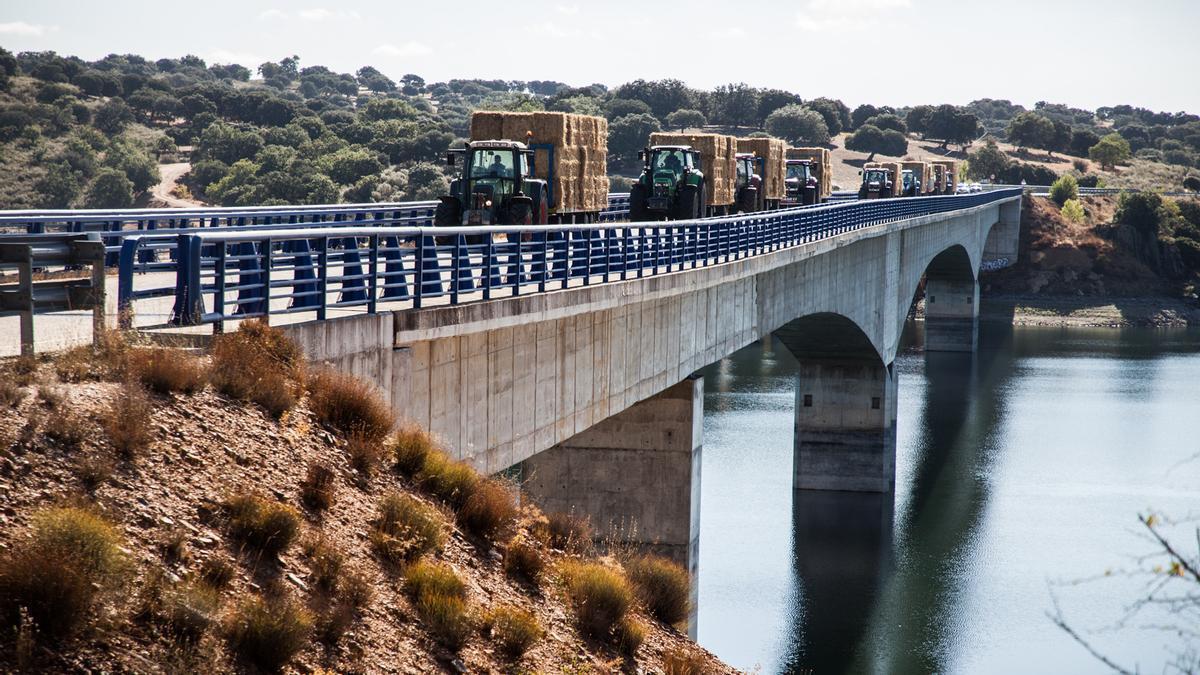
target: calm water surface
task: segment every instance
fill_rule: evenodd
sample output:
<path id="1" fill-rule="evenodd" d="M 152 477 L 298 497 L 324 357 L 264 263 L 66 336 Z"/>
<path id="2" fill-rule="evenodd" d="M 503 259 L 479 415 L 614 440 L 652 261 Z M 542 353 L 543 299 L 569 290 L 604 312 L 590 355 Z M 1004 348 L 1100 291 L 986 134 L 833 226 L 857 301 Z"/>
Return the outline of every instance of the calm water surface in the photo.
<path id="1" fill-rule="evenodd" d="M 1142 537 L 1135 516 L 1152 508 L 1178 518 L 1200 516 L 1200 458 L 1188 460 L 1200 453 L 1200 331 L 1017 328 L 984 325 L 977 355 L 907 353 L 898 359 L 899 401 L 896 492 L 892 497 L 792 492 L 791 485 L 795 362 L 782 344 L 755 344 L 705 370 L 705 411 L 696 638 L 733 666 L 769 673 L 804 672 L 1095 673 L 1104 669 L 1047 618 L 1057 602 L 1067 619 L 1112 658 L 1146 673 L 1162 672 L 1170 637 L 1141 627 L 1151 616 L 1114 630 L 1126 607 L 1145 587 L 1146 579 L 1122 574 L 1155 548 Z M 1194 531 L 1181 526 L 1172 532 L 1194 546 Z"/>

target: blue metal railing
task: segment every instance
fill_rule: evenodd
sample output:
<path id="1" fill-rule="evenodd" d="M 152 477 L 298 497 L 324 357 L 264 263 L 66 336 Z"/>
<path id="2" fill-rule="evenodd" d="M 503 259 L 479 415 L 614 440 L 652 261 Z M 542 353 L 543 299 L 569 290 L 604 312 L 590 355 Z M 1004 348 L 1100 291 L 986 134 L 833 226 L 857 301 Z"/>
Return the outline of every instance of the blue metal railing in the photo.
<path id="1" fill-rule="evenodd" d="M 178 260 L 172 323 L 183 325 L 213 324 L 217 331 L 228 320 L 311 311 L 319 321 L 329 317 L 330 310 L 359 309 L 374 314 L 383 303 L 401 303 L 418 309 L 434 301 L 456 304 L 643 277 L 723 263 L 788 248 L 873 225 L 983 205 L 1021 195 L 1019 188 L 966 195 L 860 201 L 743 215 L 686 221 L 540 226 L 456 227 L 452 228 L 364 226 L 362 222 L 337 222 L 315 227 L 249 231 L 236 228 L 192 230 L 176 235 Z M 125 309 L 138 295 L 122 275 L 120 302 Z M 122 273 L 138 249 L 134 243 L 122 251 Z"/>

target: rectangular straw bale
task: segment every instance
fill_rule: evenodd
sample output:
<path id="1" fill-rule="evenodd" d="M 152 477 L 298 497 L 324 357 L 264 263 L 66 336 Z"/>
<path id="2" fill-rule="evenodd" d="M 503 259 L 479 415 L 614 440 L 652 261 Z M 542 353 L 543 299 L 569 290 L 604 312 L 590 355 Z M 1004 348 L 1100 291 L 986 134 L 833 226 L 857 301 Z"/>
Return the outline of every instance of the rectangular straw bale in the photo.
<path id="1" fill-rule="evenodd" d="M 765 198 L 770 199 L 784 199 L 786 188 L 786 168 L 785 157 L 786 145 L 781 139 L 767 138 L 741 138 L 736 141 L 736 152 L 752 152 L 757 156 L 765 159 L 763 181 Z"/>
<path id="2" fill-rule="evenodd" d="M 933 163 L 946 167 L 948 186 L 951 192 L 955 192 L 958 185 L 957 164 L 956 160 L 935 160 Z"/>

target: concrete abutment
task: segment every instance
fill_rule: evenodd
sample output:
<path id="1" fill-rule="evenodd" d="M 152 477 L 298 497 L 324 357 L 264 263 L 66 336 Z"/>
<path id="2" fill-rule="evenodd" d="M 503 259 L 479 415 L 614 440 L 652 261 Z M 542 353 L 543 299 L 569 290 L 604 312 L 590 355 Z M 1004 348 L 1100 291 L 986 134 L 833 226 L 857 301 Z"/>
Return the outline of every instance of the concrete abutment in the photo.
<path id="1" fill-rule="evenodd" d="M 951 279 L 930 277 L 926 279 L 925 294 L 925 351 L 971 352 L 975 350 L 978 340 L 979 285 L 974 279 Z"/>

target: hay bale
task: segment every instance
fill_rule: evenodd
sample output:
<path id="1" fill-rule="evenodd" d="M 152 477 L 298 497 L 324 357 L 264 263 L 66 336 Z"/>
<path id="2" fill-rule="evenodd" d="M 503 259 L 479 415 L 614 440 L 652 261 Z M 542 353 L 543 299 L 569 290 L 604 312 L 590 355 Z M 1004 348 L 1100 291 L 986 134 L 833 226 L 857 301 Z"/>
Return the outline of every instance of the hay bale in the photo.
<path id="1" fill-rule="evenodd" d="M 765 159 L 763 182 L 765 198 L 775 200 L 784 198 L 786 191 L 786 164 L 785 159 L 786 145 L 781 139 L 767 138 L 741 138 L 736 141 L 736 152 L 752 152 L 757 156 Z"/>
<path id="2" fill-rule="evenodd" d="M 536 112 L 532 113 L 479 111 L 472 114 L 470 128 L 472 140 L 513 140 L 536 146 L 553 146 L 553 153 L 546 147 L 534 147 L 534 176 L 551 182 L 551 213 L 586 212 L 599 212 L 607 206 L 607 121 L 602 118 L 558 112 Z"/>
<path id="3" fill-rule="evenodd" d="M 653 132 L 650 137 L 650 145 L 681 145 L 690 146 L 701 155 L 701 169 L 705 176 L 707 185 L 707 193 L 706 206 L 724 206 L 733 204 L 735 197 L 736 169 L 736 139 L 732 136 L 713 134 L 686 134 L 662 132 Z"/>

